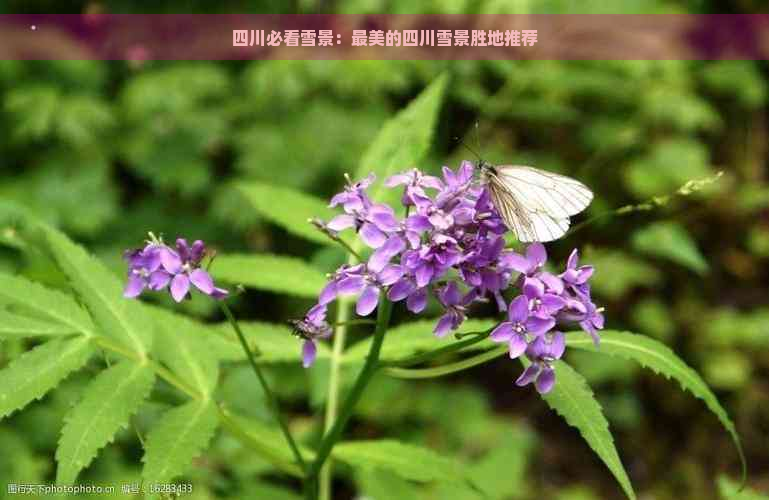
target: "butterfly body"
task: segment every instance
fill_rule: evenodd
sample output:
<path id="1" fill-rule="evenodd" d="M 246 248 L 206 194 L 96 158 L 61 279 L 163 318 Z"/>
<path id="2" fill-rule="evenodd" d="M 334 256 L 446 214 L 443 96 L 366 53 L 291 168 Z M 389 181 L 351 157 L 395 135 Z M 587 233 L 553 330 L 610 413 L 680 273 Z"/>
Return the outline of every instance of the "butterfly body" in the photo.
<path id="1" fill-rule="evenodd" d="M 496 166 L 482 160 L 478 164 L 481 184 L 487 187 L 492 202 L 508 228 L 515 233 L 520 242 L 545 242 L 555 240 L 563 236 L 568 230 L 570 223 L 570 217 L 583 211 L 592 202 L 593 194 L 584 184 L 572 178 L 527 166 L 507 165 Z"/>

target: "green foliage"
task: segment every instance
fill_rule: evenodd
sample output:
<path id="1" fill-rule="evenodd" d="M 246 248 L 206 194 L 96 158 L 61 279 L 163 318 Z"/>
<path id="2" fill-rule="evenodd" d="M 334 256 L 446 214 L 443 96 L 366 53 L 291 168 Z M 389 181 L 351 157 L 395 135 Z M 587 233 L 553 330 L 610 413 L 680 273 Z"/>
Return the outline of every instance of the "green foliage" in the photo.
<path id="1" fill-rule="evenodd" d="M 62 328 L 89 336 L 94 335 L 94 326 L 87 312 L 80 307 L 72 297 L 61 292 L 49 289 L 37 283 L 29 281 L 21 277 L 7 275 L 0 273 L 0 304 L 6 305 L 18 313 L 31 315 L 62 326 Z"/>
<path id="2" fill-rule="evenodd" d="M 643 286 L 648 287 L 658 284 L 662 277 L 661 272 L 656 268 L 642 260 L 631 256 L 621 251 L 605 249 L 590 248 L 585 253 L 584 260 L 591 263 L 597 270 L 591 281 L 591 286 L 600 296 L 612 299 L 620 298 L 634 288 Z"/>
<path id="3" fill-rule="evenodd" d="M 94 352 L 93 348 L 88 339 L 84 337 L 72 339 L 51 340 L 24 353 L 0 371 L 0 418 L 6 417 L 14 411 L 43 396 L 57 385 L 72 372 L 83 367 Z"/>
<path id="4" fill-rule="evenodd" d="M 717 481 L 719 494 L 722 500 L 765 500 L 769 499 L 769 496 L 751 488 L 747 488 L 740 486 L 741 485 L 725 476 L 720 476 Z"/>
<path id="5" fill-rule="evenodd" d="M 172 371 L 196 389 L 201 399 L 208 400 L 216 387 L 219 373 L 218 360 L 215 350 L 212 350 L 207 338 L 200 335 L 196 335 L 185 328 L 183 322 L 173 317 L 166 315 L 162 316 L 156 314 L 155 319 L 157 323 L 157 334 L 153 350 L 158 359 L 170 367 Z"/>
<path id="6" fill-rule="evenodd" d="M 90 255 L 81 247 L 74 243 L 61 233 L 52 229 L 47 229 L 47 239 L 50 249 L 58 264 L 69 279 L 71 284 L 89 310 L 95 322 L 101 329 L 103 333 L 116 339 L 132 349 L 141 357 L 145 357 L 152 340 L 152 327 L 136 302 L 122 298 L 122 287 L 115 276 L 99 261 Z"/>
<path id="7" fill-rule="evenodd" d="M 396 189 L 388 192 L 382 183 L 390 176 L 398 172 L 416 165 L 426 154 L 431 143 L 449 76 L 442 73 L 417 98 L 384 125 L 364 154 L 355 178 L 363 178 L 373 172 L 380 182 L 370 189 L 369 193 L 373 200 L 389 199 L 383 193 L 396 193 Z M 396 194 L 390 194 L 390 200 Z"/>
<path id="8" fill-rule="evenodd" d="M 248 287 L 295 296 L 309 298 L 316 298 L 327 280 L 324 274 L 315 268 L 306 264 L 300 259 L 282 256 L 265 254 L 235 255 L 219 255 L 211 269 L 214 277 L 228 283 L 242 284 Z"/>
<path id="9" fill-rule="evenodd" d="M 380 358 L 384 361 L 395 361 L 417 353 L 432 350 L 443 345 L 447 345 L 454 341 L 453 336 L 437 340 L 432 331 L 435 326 L 435 320 L 419 320 L 399 325 L 388 330 L 385 341 L 381 349 Z M 346 351 L 344 361 L 353 363 L 363 361 L 369 350 L 372 339 L 368 338 L 355 344 Z M 494 326 L 497 322 L 493 320 L 483 319 L 467 319 L 456 333 L 477 332 L 483 332 Z M 467 350 L 486 349 L 490 346 L 478 343 L 468 347 Z"/>
<path id="10" fill-rule="evenodd" d="M 191 401 L 179 407 L 170 410 L 161 417 L 147 437 L 145 446 L 144 465 L 142 477 L 146 485 L 166 483 L 184 472 L 191 462 L 209 443 L 219 422 L 215 403 L 210 399 L 199 401 Z"/>
<path id="11" fill-rule="evenodd" d="M 253 209 L 270 221 L 280 226 L 287 231 L 295 235 L 320 244 L 334 244 L 330 239 L 309 223 L 309 219 L 316 217 L 327 220 L 333 217 L 333 211 L 328 207 L 327 203 L 311 195 L 286 188 L 275 186 L 253 181 L 236 184 L 236 189 L 242 194 Z"/>
<path id="12" fill-rule="evenodd" d="M 586 339 L 585 336 L 569 337 L 567 343 L 570 346 L 600 352 L 636 361 L 655 372 L 677 380 L 683 388 L 691 392 L 694 396 L 703 400 L 707 406 L 719 419 L 732 438 L 739 454 L 743 470 L 743 477 L 746 473 L 746 465 L 741 443 L 734 424 L 711 390 L 696 372 L 688 366 L 666 346 L 650 338 L 630 333 L 607 330 L 601 333 L 601 346 L 596 348 L 591 339 Z"/>
<path id="13" fill-rule="evenodd" d="M 291 362 L 299 364 L 300 360 L 301 341 L 291 334 L 289 326 L 262 322 L 247 322 L 239 322 L 245 337 L 257 354 L 258 360 L 262 362 Z M 234 347 L 237 341 L 229 323 L 219 325 L 219 330 L 225 332 L 225 337 L 230 339 Z M 327 358 L 330 354 L 329 349 L 325 344 L 319 343 L 317 351 L 318 359 Z M 239 358 L 243 357 L 242 351 L 239 351 Z"/>
<path id="14" fill-rule="evenodd" d="M 707 273 L 708 267 L 707 262 L 697 247 L 694 241 L 683 226 L 674 222 L 665 221 L 651 224 L 635 232 L 630 240 L 637 251 L 648 255 L 670 260 L 690 269 L 699 274 Z"/>
<path id="15" fill-rule="evenodd" d="M 333 454 L 335 458 L 347 463 L 353 467 L 372 467 L 387 470 L 405 479 L 421 482 L 437 481 L 460 482 L 466 477 L 461 466 L 452 460 L 441 456 L 432 450 L 391 440 L 340 442 L 335 446 Z"/>
<path id="16" fill-rule="evenodd" d="M 113 440 L 116 432 L 129 424 L 130 418 L 149 395 L 156 378 L 151 367 L 147 363 L 140 364 L 123 361 L 103 371 L 88 384 L 82 398 L 67 415 L 56 453 L 57 466 L 56 479 L 57 484 L 72 484 L 82 469 L 88 466 L 102 447 Z"/>
<path id="17" fill-rule="evenodd" d="M 64 336 L 76 333 L 74 329 L 65 325 L 39 320 L 27 316 L 23 316 L 0 310 L 0 338 L 18 338 L 40 336 Z"/>
<path id="18" fill-rule="evenodd" d="M 563 361 L 559 361 L 556 366 L 557 382 L 553 389 L 548 393 L 542 396 L 549 406 L 566 420 L 568 424 L 576 428 L 591 448 L 600 458 L 615 477 L 628 497 L 632 500 L 636 498 L 635 493 L 615 447 L 613 438 L 609 430 L 609 426 L 600 406 L 583 377 Z M 528 367 L 529 361 L 522 358 L 523 365 Z"/>

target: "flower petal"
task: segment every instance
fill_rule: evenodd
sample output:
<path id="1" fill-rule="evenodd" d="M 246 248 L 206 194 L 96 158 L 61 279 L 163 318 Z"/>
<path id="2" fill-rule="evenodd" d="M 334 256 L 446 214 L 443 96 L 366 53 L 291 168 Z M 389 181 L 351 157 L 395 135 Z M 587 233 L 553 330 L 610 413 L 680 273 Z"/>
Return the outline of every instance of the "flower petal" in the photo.
<path id="1" fill-rule="evenodd" d="M 170 249 L 165 247 L 159 250 L 160 260 L 163 267 L 166 271 L 172 274 L 177 274 L 181 272 L 182 266 L 182 261 L 180 257 L 177 253 Z"/>
<path id="2" fill-rule="evenodd" d="M 302 363 L 304 368 L 310 367 L 314 362 L 316 358 L 317 353 L 317 349 L 314 340 L 306 339 L 303 345 L 302 352 Z"/>
<path id="3" fill-rule="evenodd" d="M 399 301 L 409 296 L 414 291 L 416 287 L 412 280 L 408 278 L 403 278 L 392 285 L 388 293 L 388 299 L 394 302 Z"/>
<path id="4" fill-rule="evenodd" d="M 509 340 L 513 335 L 513 324 L 509 322 L 503 322 L 499 325 L 491 332 L 490 337 L 491 340 L 497 342 L 505 342 Z"/>
<path id="5" fill-rule="evenodd" d="M 192 271 L 189 277 L 192 284 L 196 287 L 202 292 L 209 295 L 213 292 L 214 288 L 213 281 L 211 277 L 207 272 L 199 268 Z"/>
<path id="6" fill-rule="evenodd" d="M 394 265 L 386 265 L 378 275 L 377 277 L 381 285 L 388 286 L 398 281 L 404 274 L 404 270 L 402 266 L 393 264 Z"/>
<path id="7" fill-rule="evenodd" d="M 359 234 L 364 243 L 371 248 L 378 249 L 387 241 L 387 235 L 373 224 L 366 222 L 361 227 Z"/>
<path id="8" fill-rule="evenodd" d="M 422 288 L 417 290 L 408 297 L 407 302 L 407 309 L 413 313 L 417 314 L 422 312 L 425 308 L 427 304 L 427 288 Z"/>
<path id="9" fill-rule="evenodd" d="M 156 291 L 161 290 L 167 286 L 171 279 L 171 275 L 163 270 L 157 270 L 150 275 L 148 284 L 149 288 Z"/>
<path id="10" fill-rule="evenodd" d="M 553 369 L 549 366 L 545 366 L 542 371 L 537 378 L 535 384 L 536 390 L 541 394 L 545 394 L 551 391 L 554 386 L 555 382 L 555 374 Z"/>
<path id="11" fill-rule="evenodd" d="M 520 295 L 511 301 L 508 308 L 508 316 L 510 321 L 515 323 L 524 321 L 528 318 L 529 312 L 529 299 L 524 295 Z"/>
<path id="12" fill-rule="evenodd" d="M 530 299 L 541 298 L 543 295 L 545 290 L 545 286 L 543 282 L 538 279 L 526 277 L 524 280 L 523 291 L 527 298 Z"/>
<path id="13" fill-rule="evenodd" d="M 509 340 L 509 355 L 511 359 L 517 358 L 525 352 L 528 346 L 528 345 L 524 336 L 520 334 L 513 334 Z"/>
<path id="14" fill-rule="evenodd" d="M 173 279 L 170 286 L 171 295 L 176 302 L 181 302 L 189 291 L 190 281 L 186 274 L 177 274 Z"/>
<path id="15" fill-rule="evenodd" d="M 453 318 L 451 314 L 447 313 L 440 318 L 433 331 L 437 337 L 444 337 L 452 328 L 453 322 Z"/>
<path id="16" fill-rule="evenodd" d="M 346 214 L 342 214 L 335 217 L 329 221 L 326 225 L 326 227 L 334 231 L 341 231 L 348 228 L 355 226 L 355 217 L 351 215 Z"/>
<path id="17" fill-rule="evenodd" d="M 337 282 L 333 280 L 326 284 L 320 293 L 319 298 L 319 304 L 325 305 L 331 302 L 336 298 L 337 294 Z"/>
<path id="18" fill-rule="evenodd" d="M 527 332 L 532 335 L 537 336 L 545 333 L 551 329 L 555 326 L 555 320 L 552 318 L 548 318 L 546 319 L 534 317 L 530 317 L 526 322 L 526 326 Z"/>
<path id="19" fill-rule="evenodd" d="M 337 293 L 341 295 L 347 295 L 356 294 L 360 292 L 364 287 L 366 283 L 364 278 L 360 276 L 349 276 L 344 278 L 337 282 L 336 289 L 337 287 Z"/>
<path id="20" fill-rule="evenodd" d="M 547 254 L 543 243 L 535 242 L 528 246 L 526 250 L 526 256 L 530 266 L 533 268 L 541 267 L 545 263 L 547 259 Z"/>
<path id="21" fill-rule="evenodd" d="M 368 316 L 377 306 L 380 291 L 379 287 L 369 285 L 362 292 L 356 304 L 356 313 L 361 316 Z"/>
<path id="22" fill-rule="evenodd" d="M 129 277 L 124 290 L 123 296 L 127 298 L 134 298 L 140 295 L 143 290 L 145 286 L 145 280 L 140 276 L 132 273 Z"/>
<path id="23" fill-rule="evenodd" d="M 522 387 L 527 385 L 531 383 L 536 379 L 540 372 L 541 368 L 538 363 L 533 363 L 528 366 L 515 382 L 518 386 Z"/>

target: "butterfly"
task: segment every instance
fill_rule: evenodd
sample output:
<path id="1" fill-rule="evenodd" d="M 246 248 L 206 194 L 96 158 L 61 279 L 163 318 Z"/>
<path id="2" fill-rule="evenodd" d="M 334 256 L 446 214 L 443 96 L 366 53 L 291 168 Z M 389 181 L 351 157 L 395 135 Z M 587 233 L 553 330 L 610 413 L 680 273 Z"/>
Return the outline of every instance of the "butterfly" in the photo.
<path id="1" fill-rule="evenodd" d="M 507 165 L 495 166 L 481 160 L 478 165 L 481 183 L 487 187 L 492 202 L 508 228 L 514 232 L 520 242 L 545 242 L 558 239 L 566 233 L 570 225 L 569 217 L 581 212 L 592 202 L 593 194 L 584 184 L 572 178 L 527 166 Z"/>

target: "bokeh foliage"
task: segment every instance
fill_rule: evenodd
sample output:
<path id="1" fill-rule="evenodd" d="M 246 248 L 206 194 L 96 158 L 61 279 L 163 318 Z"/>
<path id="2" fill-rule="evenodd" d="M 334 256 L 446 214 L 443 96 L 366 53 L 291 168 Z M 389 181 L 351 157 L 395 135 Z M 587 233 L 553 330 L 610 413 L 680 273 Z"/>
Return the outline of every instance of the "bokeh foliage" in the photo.
<path id="1" fill-rule="evenodd" d="M 236 302 L 239 315 L 253 321 L 249 329 L 301 315 L 311 303 L 314 284 L 345 257 L 335 249 L 284 230 L 249 207 L 260 195 L 241 186 L 280 185 L 325 198 L 340 188 L 343 172 L 357 172 L 361 156 L 384 122 L 444 71 L 450 79 L 432 147 L 422 169 L 455 166 L 470 154 L 453 139 L 459 136 L 494 163 L 526 163 L 576 176 L 593 188 L 598 197 L 583 220 L 615 208 L 673 192 L 688 180 L 725 172 L 719 182 L 694 196 L 678 197 L 654 210 L 598 220 L 568 239 L 549 246 L 556 260 L 563 260 L 571 246 L 584 246 L 586 259 L 596 266 L 594 295 L 605 305 L 611 329 L 630 329 L 663 341 L 703 375 L 732 415 L 745 442 L 752 490 L 740 492 L 726 476 L 738 477 L 738 462 L 717 420 L 673 384 L 615 358 L 572 352 L 567 360 L 587 378 L 601 401 L 636 491 L 659 498 L 759 498 L 769 487 L 769 398 L 769 341 L 766 263 L 769 252 L 767 162 L 767 67 L 756 62 L 608 61 L 495 61 L 491 62 L 371 61 L 151 62 L 136 64 L 83 61 L 0 62 L 0 198 L 21 204 L 91 248 L 121 277 L 120 251 L 138 245 L 148 231 L 205 238 L 222 252 L 221 278 L 251 286 Z M 535 394 L 512 387 L 520 366 L 502 359 L 446 380 L 416 383 L 377 378 L 357 413 L 351 436 L 361 439 L 386 436 L 419 441 L 464 461 L 490 498 L 622 498 L 612 480 L 575 433 L 549 412 Z M 62 421 L 78 390 L 91 379 L 86 371 L 68 379 L 59 390 L 0 423 L 0 459 L 0 482 L 39 483 L 55 479 L 53 455 Z M 218 433 L 212 447 L 186 476 L 194 482 L 196 498 L 295 498 L 291 484 L 273 481 L 267 466 L 225 433 Z M 474 493 L 452 486 L 419 487 L 379 468 L 353 472 L 342 467 L 345 479 L 338 484 L 340 499 L 358 492 L 376 498 L 471 498 Z M 328 361 L 321 355 L 318 364 L 305 374 L 290 355 L 269 370 L 274 385 L 298 415 L 322 407 Z M 103 484 L 139 480 L 141 449 L 134 433 L 126 429 L 81 479 Z M 0 219 L 0 272 L 17 273 L 58 288 L 66 283 L 45 256 L 22 250 L 10 224 Z M 306 278 L 285 281 L 286 295 L 258 289 L 259 270 L 241 269 L 236 254 L 288 255 L 306 261 Z M 241 365 L 223 366 L 219 395 L 253 422 L 271 424 L 260 392 Z M 434 2 L 437 10 L 455 12 L 511 12 L 506 2 Z M 709 9 L 708 5 L 641 1 L 616 10 L 661 12 Z M 160 391 L 136 427 L 145 429 L 161 417 L 171 396 Z M 206 301 L 195 299 L 181 308 L 205 321 L 221 320 Z M 3 367 L 31 346 L 26 341 L 7 340 L 0 345 Z M 340 12 L 376 12 L 384 3 L 342 1 Z M 575 12 L 572 2 L 549 2 L 542 12 Z M 312 441 L 310 422 L 297 417 L 292 425 Z M 394 2 L 393 12 L 411 11 L 411 2 Z M 287 329 L 277 341 L 294 348 Z M 601 9 L 600 2 L 589 2 L 579 12 Z"/>

